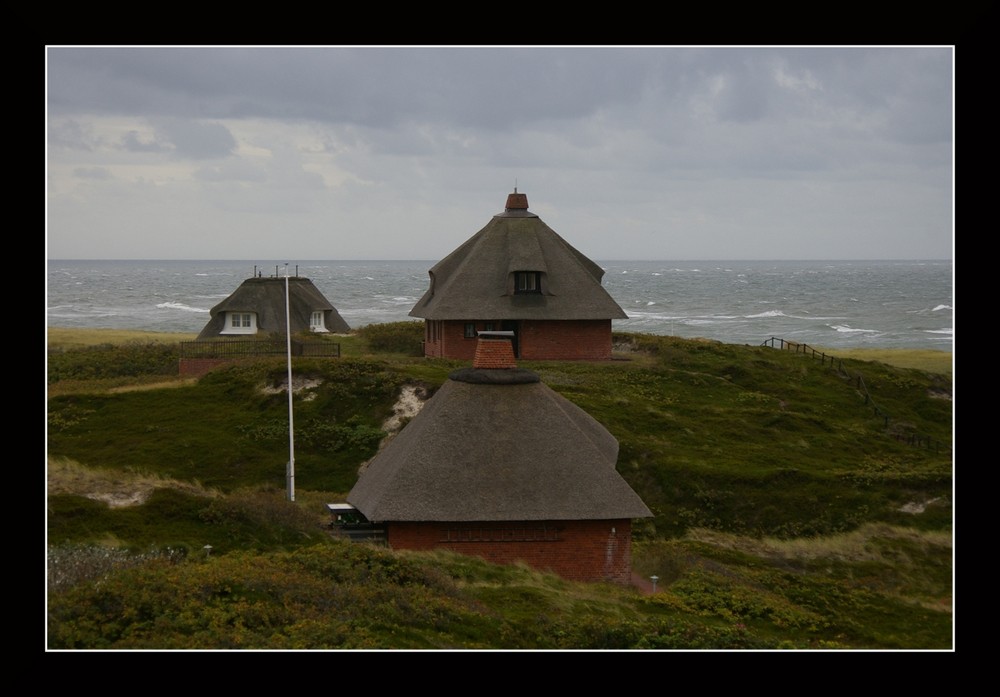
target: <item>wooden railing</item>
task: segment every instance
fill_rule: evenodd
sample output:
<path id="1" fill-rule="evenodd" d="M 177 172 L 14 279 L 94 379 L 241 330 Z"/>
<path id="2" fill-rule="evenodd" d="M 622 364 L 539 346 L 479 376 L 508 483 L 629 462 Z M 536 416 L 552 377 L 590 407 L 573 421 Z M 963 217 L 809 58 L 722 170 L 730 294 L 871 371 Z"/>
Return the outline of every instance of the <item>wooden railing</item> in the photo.
<path id="1" fill-rule="evenodd" d="M 286 355 L 289 349 L 287 341 L 283 339 L 265 340 L 248 340 L 228 340 L 180 342 L 180 354 L 182 359 L 203 358 L 229 359 Z M 333 342 L 306 342 L 291 340 L 291 355 L 298 357 L 340 357 L 340 344 Z"/>
<path id="2" fill-rule="evenodd" d="M 874 415 L 882 419 L 886 428 L 890 426 L 890 417 L 887 412 L 875 403 L 860 372 L 853 374 L 844 368 L 843 360 L 817 350 L 803 343 L 787 341 L 776 337 L 772 337 L 762 342 L 761 346 L 768 346 L 806 355 L 820 361 L 824 365 L 828 364 L 843 374 L 851 378 L 864 399 L 864 403 L 872 408 Z M 896 433 L 891 435 L 897 440 L 911 445 L 923 447 L 940 452 L 944 450 L 950 450 L 950 446 L 935 439 L 914 434 L 906 434 Z"/>
<path id="3" fill-rule="evenodd" d="M 837 367 L 838 370 L 845 372 L 842 359 L 835 358 L 813 348 L 804 343 L 787 341 L 783 339 L 775 337 L 771 337 L 763 342 L 761 345 L 784 350 L 788 350 L 798 353 L 802 353 L 820 361 L 825 364 L 829 361 L 831 367 Z"/>

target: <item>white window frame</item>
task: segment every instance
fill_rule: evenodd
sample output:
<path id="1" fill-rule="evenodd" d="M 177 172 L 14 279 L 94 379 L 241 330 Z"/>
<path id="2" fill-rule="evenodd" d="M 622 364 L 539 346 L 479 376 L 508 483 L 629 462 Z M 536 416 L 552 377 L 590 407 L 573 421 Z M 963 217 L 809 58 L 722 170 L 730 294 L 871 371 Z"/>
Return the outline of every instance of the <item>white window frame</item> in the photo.
<path id="1" fill-rule="evenodd" d="M 241 312 L 227 312 L 224 327 L 220 334 L 237 335 L 248 335 L 257 333 L 256 313 L 239 311 Z"/>
<path id="2" fill-rule="evenodd" d="M 324 311 L 320 310 L 316 310 L 311 313 L 310 322 L 310 330 L 313 332 L 328 332 L 328 330 L 325 326 Z"/>

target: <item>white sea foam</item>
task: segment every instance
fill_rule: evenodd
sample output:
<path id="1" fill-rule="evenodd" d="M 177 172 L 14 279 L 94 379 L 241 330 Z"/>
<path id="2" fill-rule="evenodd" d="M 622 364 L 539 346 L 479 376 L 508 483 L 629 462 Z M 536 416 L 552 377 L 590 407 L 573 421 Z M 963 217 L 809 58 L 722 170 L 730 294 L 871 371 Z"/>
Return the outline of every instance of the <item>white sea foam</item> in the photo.
<path id="1" fill-rule="evenodd" d="M 171 302 L 157 304 L 156 307 L 160 309 L 171 309 L 180 310 L 188 312 L 201 313 L 209 313 L 210 309 L 196 308 L 181 303 Z"/>
<path id="2" fill-rule="evenodd" d="M 866 329 L 854 328 L 846 326 L 840 325 L 830 325 L 831 328 L 838 332 L 843 333 L 871 333 L 875 334 L 879 333 L 878 330 Z"/>
<path id="3" fill-rule="evenodd" d="M 938 305 L 931 310 L 934 312 L 944 310 L 950 310 L 954 309 L 950 306 L 941 304 L 942 305 Z"/>

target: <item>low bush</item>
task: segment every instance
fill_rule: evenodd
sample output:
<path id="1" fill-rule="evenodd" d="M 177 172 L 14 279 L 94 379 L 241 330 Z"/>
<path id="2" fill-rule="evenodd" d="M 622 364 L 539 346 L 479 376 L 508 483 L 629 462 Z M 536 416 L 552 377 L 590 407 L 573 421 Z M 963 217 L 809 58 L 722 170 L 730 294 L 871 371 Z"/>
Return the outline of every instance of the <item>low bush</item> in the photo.
<path id="1" fill-rule="evenodd" d="M 410 356 L 423 356 L 424 323 L 420 321 L 405 321 L 392 323 L 372 324 L 362 327 L 358 331 L 358 335 L 367 341 L 369 350 L 373 352 L 398 353 Z"/>
<path id="2" fill-rule="evenodd" d="M 179 344 L 134 341 L 121 344 L 105 344 L 64 350 L 52 349 L 48 351 L 47 364 L 48 385 L 64 380 L 80 380 L 153 375 L 177 375 L 180 355 Z"/>

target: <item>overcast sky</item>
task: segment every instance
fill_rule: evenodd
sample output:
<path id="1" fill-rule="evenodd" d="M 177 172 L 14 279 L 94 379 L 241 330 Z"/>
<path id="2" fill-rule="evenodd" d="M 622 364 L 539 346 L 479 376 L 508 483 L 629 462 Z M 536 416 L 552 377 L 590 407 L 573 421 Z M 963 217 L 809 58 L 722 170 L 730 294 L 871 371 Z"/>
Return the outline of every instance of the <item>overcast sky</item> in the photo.
<path id="1" fill-rule="evenodd" d="M 527 195 L 530 209 L 577 249 L 594 260 L 949 259 L 953 256 L 954 178 L 954 47 L 847 48 L 538 47 L 47 47 L 47 256 L 54 259 L 246 259 L 259 260 L 440 259 L 487 224 L 514 189 Z"/>

